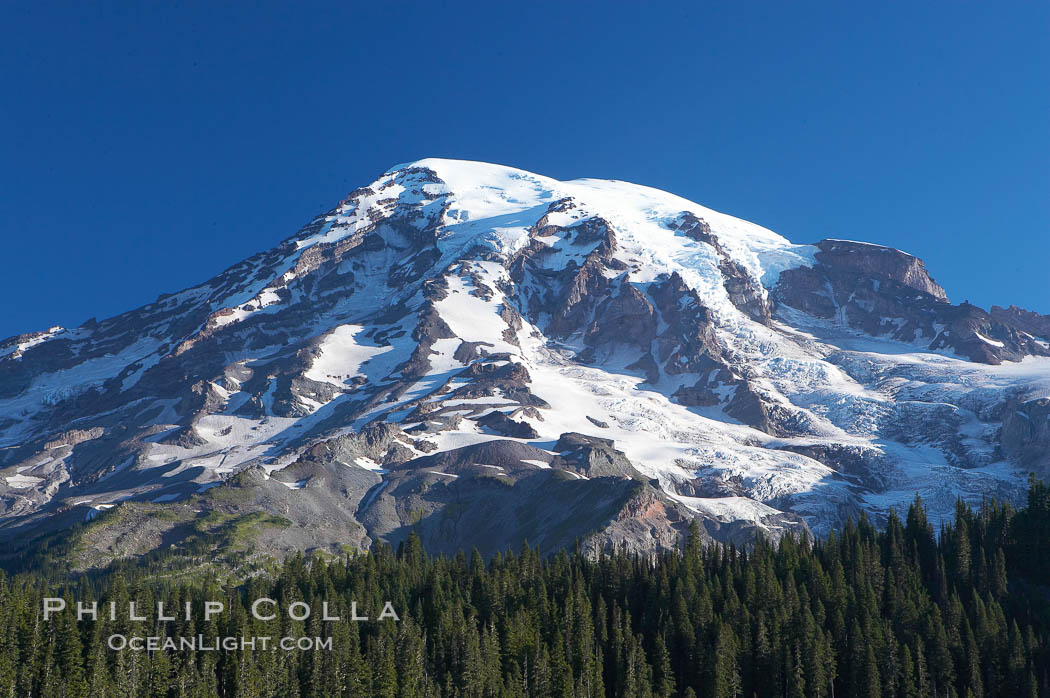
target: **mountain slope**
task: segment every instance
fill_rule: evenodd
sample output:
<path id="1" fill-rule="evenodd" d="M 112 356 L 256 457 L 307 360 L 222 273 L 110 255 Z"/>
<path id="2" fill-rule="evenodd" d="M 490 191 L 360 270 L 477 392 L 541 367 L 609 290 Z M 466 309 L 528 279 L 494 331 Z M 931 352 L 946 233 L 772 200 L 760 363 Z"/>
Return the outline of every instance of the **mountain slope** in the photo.
<path id="1" fill-rule="evenodd" d="M 1026 311 L 954 306 L 918 259 L 890 248 L 835 239 L 799 246 L 770 231 L 652 188 L 606 180 L 559 181 L 498 165 L 433 159 L 395 167 L 284 242 L 201 284 L 110 320 L 13 338 L 0 345 L 0 536 L 11 538 L 68 526 L 128 500 L 156 503 L 137 512 L 189 506 L 194 513 L 268 511 L 292 522 L 273 548 L 361 546 L 378 537 L 397 542 L 415 527 L 436 550 L 476 545 L 490 551 L 528 539 L 555 548 L 583 540 L 590 546 L 667 547 L 698 516 L 713 539 L 744 540 L 755 531 L 826 530 L 862 508 L 884 513 L 922 493 L 935 516 L 949 514 L 956 497 L 1014 496 L 1027 469 L 1049 473 L 1050 349 L 1046 318 Z"/>

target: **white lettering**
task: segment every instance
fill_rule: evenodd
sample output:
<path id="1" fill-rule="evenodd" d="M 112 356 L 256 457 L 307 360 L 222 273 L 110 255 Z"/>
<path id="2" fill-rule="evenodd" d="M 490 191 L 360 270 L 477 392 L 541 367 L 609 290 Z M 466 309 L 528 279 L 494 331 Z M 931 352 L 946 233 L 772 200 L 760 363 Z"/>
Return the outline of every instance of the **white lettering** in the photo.
<path id="1" fill-rule="evenodd" d="M 264 597 L 254 601 L 251 607 L 251 613 L 257 620 L 266 621 L 276 619 L 276 613 L 266 616 L 259 615 L 259 606 L 264 603 L 267 603 L 273 606 L 276 606 L 276 601 Z"/>
<path id="2" fill-rule="evenodd" d="M 158 601 L 157 606 L 157 621 L 173 621 L 177 619 L 173 616 L 164 616 L 164 606 L 163 602 Z"/>
<path id="3" fill-rule="evenodd" d="M 43 613 L 45 621 L 49 620 L 52 613 L 60 612 L 66 608 L 66 603 L 64 599 L 60 598 L 45 598 L 44 600 Z"/>
<path id="4" fill-rule="evenodd" d="M 97 621 L 97 602 L 91 602 L 90 606 L 86 606 L 81 602 L 77 601 L 77 621 L 83 620 L 84 616 L 90 615 L 92 621 Z"/>
<path id="5" fill-rule="evenodd" d="M 132 601 L 133 602 L 129 602 L 129 620 L 134 621 L 144 621 L 148 619 L 144 616 L 136 616 L 136 602 Z"/>
<path id="6" fill-rule="evenodd" d="M 288 608 L 288 614 L 291 619 L 300 621 L 308 619 L 312 611 L 307 603 L 299 601 L 301 602 L 293 602 Z M 298 608 L 303 608 L 302 615 L 297 615 L 295 611 Z"/>
<path id="7" fill-rule="evenodd" d="M 383 609 L 378 619 L 383 620 L 387 618 L 391 618 L 396 621 L 400 621 L 399 617 L 394 610 L 391 602 L 387 601 L 384 605 Z"/>
<path id="8" fill-rule="evenodd" d="M 215 601 L 206 601 L 204 605 L 204 615 L 205 621 L 210 620 L 212 616 L 222 613 L 224 609 L 224 603 Z"/>

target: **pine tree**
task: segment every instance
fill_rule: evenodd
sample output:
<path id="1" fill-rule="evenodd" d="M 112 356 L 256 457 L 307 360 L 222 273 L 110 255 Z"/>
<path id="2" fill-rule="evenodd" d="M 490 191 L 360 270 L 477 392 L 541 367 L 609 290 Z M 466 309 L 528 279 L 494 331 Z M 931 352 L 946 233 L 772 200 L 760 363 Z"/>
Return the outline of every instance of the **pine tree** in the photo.
<path id="1" fill-rule="evenodd" d="M 714 653 L 713 684 L 713 695 L 717 698 L 735 698 L 741 695 L 742 689 L 737 653 L 738 649 L 738 643 L 732 628 L 727 624 L 723 624 L 718 627 Z"/>

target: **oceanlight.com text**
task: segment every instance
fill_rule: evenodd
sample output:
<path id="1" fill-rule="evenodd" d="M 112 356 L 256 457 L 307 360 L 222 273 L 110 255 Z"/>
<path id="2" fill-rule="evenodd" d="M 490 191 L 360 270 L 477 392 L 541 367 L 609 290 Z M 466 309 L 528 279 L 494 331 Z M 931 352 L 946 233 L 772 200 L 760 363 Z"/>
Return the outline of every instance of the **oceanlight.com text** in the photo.
<path id="1" fill-rule="evenodd" d="M 110 635 L 107 641 L 108 648 L 115 651 L 127 650 L 152 652 L 161 651 L 268 651 L 312 651 L 316 650 L 331 651 L 333 646 L 331 637 L 288 636 L 277 638 L 267 636 L 239 637 L 235 636 L 215 637 L 206 637 L 202 635 L 189 637 L 145 636 L 128 636 L 120 634 Z"/>

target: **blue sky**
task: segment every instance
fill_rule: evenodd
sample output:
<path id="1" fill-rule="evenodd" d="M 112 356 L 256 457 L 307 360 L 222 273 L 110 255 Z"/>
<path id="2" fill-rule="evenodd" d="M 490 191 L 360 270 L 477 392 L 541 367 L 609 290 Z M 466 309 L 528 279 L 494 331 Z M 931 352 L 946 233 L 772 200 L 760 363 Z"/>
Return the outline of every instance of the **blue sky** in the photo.
<path id="1" fill-rule="evenodd" d="M 396 163 L 432 156 L 498 161 L 559 178 L 602 177 L 646 183 L 769 227 L 800 243 L 839 236 L 897 246 L 922 257 L 955 302 L 1020 305 L 1050 314 L 1050 3 L 1041 2 L 457 3 L 263 3 L 249 10 L 242 3 L 5 3 L 0 24 L 0 66 L 5 81 L 0 106 L 0 224 L 5 264 L 0 279 L 0 337 L 115 314 L 205 279 L 292 234 L 313 216 Z"/>

